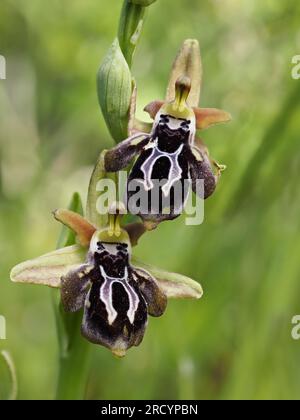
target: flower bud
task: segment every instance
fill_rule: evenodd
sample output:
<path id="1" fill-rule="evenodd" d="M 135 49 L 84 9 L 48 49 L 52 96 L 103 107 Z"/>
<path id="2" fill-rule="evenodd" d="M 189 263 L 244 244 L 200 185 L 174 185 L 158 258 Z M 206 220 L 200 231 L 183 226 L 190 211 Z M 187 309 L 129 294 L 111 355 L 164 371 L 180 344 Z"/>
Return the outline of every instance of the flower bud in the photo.
<path id="1" fill-rule="evenodd" d="M 118 40 L 116 39 L 107 54 L 99 70 L 97 78 L 98 99 L 105 120 L 108 128 L 114 140 L 118 142 L 126 138 L 128 133 L 129 113 L 132 91 L 132 76 L 128 65 L 120 48 Z"/>

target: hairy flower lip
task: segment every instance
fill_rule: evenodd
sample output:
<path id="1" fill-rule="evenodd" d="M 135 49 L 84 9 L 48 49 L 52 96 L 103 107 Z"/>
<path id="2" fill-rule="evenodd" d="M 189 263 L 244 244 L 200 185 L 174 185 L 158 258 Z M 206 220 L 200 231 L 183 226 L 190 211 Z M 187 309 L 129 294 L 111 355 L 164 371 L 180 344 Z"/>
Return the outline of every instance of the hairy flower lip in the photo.
<path id="1" fill-rule="evenodd" d="M 131 257 L 131 248 L 122 240 L 118 242 L 106 242 L 96 232 L 92 240 L 85 263 L 62 277 L 61 293 L 63 306 L 66 311 L 75 312 L 84 307 L 84 314 L 82 324 L 82 335 L 93 343 L 105 346 L 120 356 L 131 347 L 139 345 L 143 338 L 147 323 L 147 314 L 154 316 L 161 316 L 165 311 L 167 304 L 167 297 L 161 289 L 154 277 L 144 270 L 132 266 L 130 261 Z"/>

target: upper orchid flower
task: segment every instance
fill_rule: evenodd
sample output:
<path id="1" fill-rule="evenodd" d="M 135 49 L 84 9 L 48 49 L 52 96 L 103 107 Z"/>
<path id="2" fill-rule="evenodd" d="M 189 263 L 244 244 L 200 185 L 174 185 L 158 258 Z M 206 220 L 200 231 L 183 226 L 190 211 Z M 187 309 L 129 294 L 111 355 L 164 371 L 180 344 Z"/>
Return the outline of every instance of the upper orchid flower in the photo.
<path id="1" fill-rule="evenodd" d="M 58 210 L 54 212 L 55 218 L 73 230 L 77 234 L 78 245 L 66 247 L 45 255 L 34 260 L 28 261 L 17 266 L 11 272 L 11 281 L 47 285 L 51 287 L 57 287 L 61 289 L 61 299 L 65 311 L 74 312 L 84 309 L 82 325 L 82 335 L 91 342 L 102 345 L 110 349 L 116 356 L 123 356 L 130 347 L 139 345 L 142 341 L 147 323 L 148 314 L 152 316 L 160 316 L 164 313 L 167 303 L 167 297 L 185 297 L 200 298 L 202 294 L 201 286 L 192 280 L 182 276 L 152 268 L 136 262 L 131 258 L 132 248 L 140 235 L 139 229 L 132 229 L 132 226 L 127 227 L 128 232 L 120 226 L 120 207 L 116 207 L 113 214 L 109 215 L 109 227 L 97 228 L 87 220 L 78 214 L 68 210 Z"/>
<path id="2" fill-rule="evenodd" d="M 203 129 L 215 124 L 228 121 L 232 118 L 227 112 L 212 108 L 196 108 L 199 97 L 196 90 L 200 90 L 201 75 L 195 75 L 195 69 L 183 68 L 182 62 L 194 61 L 200 60 L 198 42 L 187 40 L 184 45 L 181 52 L 175 62 L 166 101 L 155 101 L 147 105 L 145 109 L 154 121 L 150 133 L 137 131 L 133 122 L 134 134 L 106 153 L 105 158 L 105 169 L 109 172 L 117 172 L 127 167 L 136 156 L 137 160 L 130 171 L 127 190 L 127 205 L 137 192 L 146 196 L 145 205 L 140 207 L 139 214 L 148 228 L 152 228 L 162 221 L 174 219 L 182 213 L 188 194 L 188 188 L 190 184 L 194 192 L 201 198 L 207 199 L 215 190 L 221 171 L 225 167 L 210 160 L 207 150 L 196 136 L 196 130 Z M 203 188 L 198 188 L 198 180 L 203 180 Z M 217 173 L 213 171 L 213 166 L 217 166 Z M 201 61 L 198 65 L 200 73 L 201 67 Z"/>

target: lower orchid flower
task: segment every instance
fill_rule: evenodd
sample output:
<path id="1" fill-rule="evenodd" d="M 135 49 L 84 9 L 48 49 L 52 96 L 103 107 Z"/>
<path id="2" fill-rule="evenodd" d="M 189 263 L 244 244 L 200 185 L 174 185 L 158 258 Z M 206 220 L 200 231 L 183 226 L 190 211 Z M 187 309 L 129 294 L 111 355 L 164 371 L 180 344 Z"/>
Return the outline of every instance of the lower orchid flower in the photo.
<path id="1" fill-rule="evenodd" d="M 30 261 L 25 262 L 15 267 L 11 273 L 11 279 L 15 282 L 39 284 L 60 288 L 63 308 L 68 312 L 76 312 L 83 309 L 83 315 L 81 331 L 83 336 L 92 343 L 103 345 L 111 350 L 115 355 L 122 357 L 130 347 L 139 345 L 143 339 L 148 319 L 148 315 L 158 317 L 164 313 L 167 305 L 167 298 L 173 297 L 200 298 L 202 294 L 201 286 L 196 282 L 186 277 L 173 273 L 169 273 L 136 262 L 132 255 L 132 244 L 136 243 L 138 235 L 134 231 L 131 226 L 128 231 L 120 226 L 120 208 L 116 207 L 115 214 L 109 214 L 109 227 L 97 228 L 87 220 L 78 214 L 68 210 L 58 210 L 54 212 L 55 218 L 70 228 L 76 233 L 78 244 L 60 249 Z"/>

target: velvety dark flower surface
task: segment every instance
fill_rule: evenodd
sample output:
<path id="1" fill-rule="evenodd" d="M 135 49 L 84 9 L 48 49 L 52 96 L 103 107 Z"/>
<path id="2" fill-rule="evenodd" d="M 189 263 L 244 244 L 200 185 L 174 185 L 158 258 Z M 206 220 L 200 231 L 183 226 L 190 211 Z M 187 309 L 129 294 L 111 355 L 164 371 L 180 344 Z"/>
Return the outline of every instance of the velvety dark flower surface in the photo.
<path id="1" fill-rule="evenodd" d="M 86 263 L 62 278 L 61 292 L 63 305 L 66 311 L 77 311 L 84 307 L 84 313 L 82 327 L 82 334 L 91 342 L 109 347 L 116 355 L 123 356 L 128 348 L 139 345 L 143 338 L 147 322 L 148 315 L 159 316 L 164 313 L 167 303 L 166 295 L 161 291 L 153 277 L 143 269 L 136 269 L 130 264 L 131 248 L 129 240 L 125 242 L 113 242 L 105 232 L 96 232 L 92 239 Z"/>

